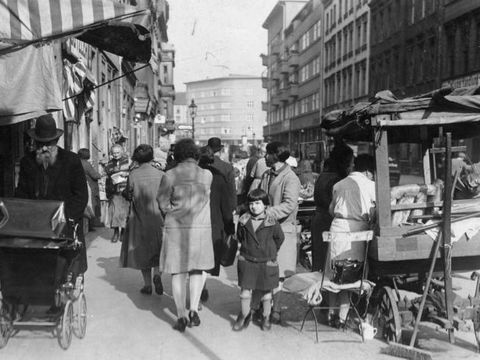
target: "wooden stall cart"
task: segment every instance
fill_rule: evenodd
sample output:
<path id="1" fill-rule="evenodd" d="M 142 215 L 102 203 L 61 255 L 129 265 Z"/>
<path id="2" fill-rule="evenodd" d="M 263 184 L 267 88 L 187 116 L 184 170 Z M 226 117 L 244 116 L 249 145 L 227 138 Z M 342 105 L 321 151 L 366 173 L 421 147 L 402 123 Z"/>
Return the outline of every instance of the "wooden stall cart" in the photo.
<path id="1" fill-rule="evenodd" d="M 430 298 L 441 298 L 445 306 L 436 308 L 430 305 L 423 312 L 423 318 L 440 324 L 448 331 L 450 342 L 454 341 L 453 331 L 467 320 L 472 320 L 477 340 L 480 347 L 480 292 L 478 280 L 475 294 L 469 299 L 469 303 L 454 308 L 452 285 L 452 272 L 474 271 L 480 268 L 480 196 L 473 194 L 470 199 L 452 200 L 455 185 L 464 174 L 451 174 L 451 153 L 467 152 L 465 139 L 480 137 L 480 95 L 480 88 L 466 88 L 458 89 L 444 88 L 418 97 L 397 100 L 389 91 L 379 93 L 373 102 L 356 104 L 351 110 L 331 115 L 327 114 L 322 123 L 327 135 L 342 138 L 348 143 L 369 141 L 376 163 L 376 217 L 375 236 L 369 248 L 369 278 L 377 284 L 370 311 L 385 340 L 397 342 L 401 339 L 402 330 L 411 326 L 415 313 L 419 311 L 419 305 L 401 298 L 400 290 L 404 289 L 421 293 L 430 264 L 436 237 L 430 231 L 442 231 L 441 255 L 436 263 L 432 288 L 428 289 Z M 400 145 L 415 144 L 422 154 L 422 173 L 415 178 L 400 174 L 400 185 L 392 187 L 390 183 L 390 167 L 392 147 Z M 418 179 L 418 184 L 408 184 L 410 179 Z M 433 222 L 431 229 L 425 228 L 427 221 Z M 455 237 L 451 233 L 451 227 L 455 227 Z M 402 181 L 402 175 L 408 182 Z"/>

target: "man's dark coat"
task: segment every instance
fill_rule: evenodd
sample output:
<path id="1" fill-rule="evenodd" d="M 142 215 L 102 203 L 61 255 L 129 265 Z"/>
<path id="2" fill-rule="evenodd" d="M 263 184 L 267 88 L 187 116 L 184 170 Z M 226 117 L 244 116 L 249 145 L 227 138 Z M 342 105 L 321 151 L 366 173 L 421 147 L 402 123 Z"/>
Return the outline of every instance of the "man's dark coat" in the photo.
<path id="1" fill-rule="evenodd" d="M 85 174 L 80 159 L 77 154 L 58 148 L 58 152 L 56 162 L 45 171 L 37 164 L 35 152 L 32 152 L 23 157 L 20 163 L 19 181 L 16 191 L 16 197 L 28 199 L 65 201 L 65 215 L 67 219 L 72 219 L 81 225 L 78 228 L 78 236 L 80 241 L 85 245 L 84 235 L 81 227 L 85 207 L 88 201 L 88 192 Z M 76 274 L 84 272 L 87 269 L 86 250 L 84 245 L 81 251 L 81 256 L 79 264 L 79 268 L 75 266 L 74 270 Z"/>

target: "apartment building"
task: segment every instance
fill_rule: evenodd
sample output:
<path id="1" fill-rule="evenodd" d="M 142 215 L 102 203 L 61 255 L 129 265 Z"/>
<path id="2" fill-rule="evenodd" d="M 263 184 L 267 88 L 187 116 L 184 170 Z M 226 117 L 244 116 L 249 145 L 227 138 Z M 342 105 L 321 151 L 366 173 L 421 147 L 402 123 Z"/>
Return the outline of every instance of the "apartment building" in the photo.
<path id="1" fill-rule="evenodd" d="M 337 109 L 347 108 L 357 102 L 368 98 L 369 88 L 369 61 L 370 51 L 369 47 L 370 29 L 370 11 L 367 0 L 323 0 L 324 12 L 324 71 L 323 76 L 324 80 L 323 109 L 324 113 Z"/>
<path id="2" fill-rule="evenodd" d="M 402 1 L 398 0 L 371 0 L 370 5 L 371 11 L 370 62 L 370 94 L 373 95 L 379 91 L 387 89 L 400 97 L 412 96 L 427 92 L 440 86 L 441 60 L 439 53 L 438 32 L 443 16 L 441 1 L 431 0 Z"/>
<path id="3" fill-rule="evenodd" d="M 210 137 L 220 137 L 223 143 L 230 145 L 241 145 L 247 142 L 254 143 L 263 139 L 263 126 L 265 122 L 265 113 L 262 109 L 262 101 L 265 101 L 266 94 L 262 86 L 260 77 L 244 75 L 236 75 L 232 74 L 227 77 L 223 77 L 200 80 L 186 83 L 186 100 L 189 105 L 193 99 L 197 107 L 197 113 L 192 123 L 193 127 L 192 134 L 198 144 L 206 144 Z"/>
<path id="4" fill-rule="evenodd" d="M 291 117 L 298 112 L 298 108 L 288 104 L 298 101 L 299 93 L 299 89 L 298 68 L 300 63 L 299 56 L 299 48 L 295 49 L 293 41 L 289 50 L 285 37 L 285 31 L 292 21 L 307 3 L 307 0 L 280 0 L 274 7 L 262 25 L 268 32 L 268 53 L 261 55 L 263 65 L 267 67 L 262 78 L 262 85 L 267 91 L 267 100 L 262 105 L 263 110 L 267 111 L 267 123 L 264 128 L 263 135 L 267 141 L 281 141 L 291 145 Z"/>
<path id="5" fill-rule="evenodd" d="M 174 105 L 173 105 L 175 128 L 175 139 L 178 140 L 182 138 L 187 138 L 191 137 L 192 133 L 192 120 L 190 117 L 188 110 L 187 96 L 186 92 L 177 92 L 175 95 Z"/>

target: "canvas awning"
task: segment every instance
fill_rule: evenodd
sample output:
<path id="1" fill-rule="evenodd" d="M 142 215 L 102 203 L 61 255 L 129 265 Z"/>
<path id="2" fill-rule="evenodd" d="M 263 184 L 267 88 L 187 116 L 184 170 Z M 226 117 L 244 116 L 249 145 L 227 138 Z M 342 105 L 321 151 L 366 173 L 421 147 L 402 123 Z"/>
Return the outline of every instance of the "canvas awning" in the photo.
<path id="1" fill-rule="evenodd" d="M 44 42 L 69 36 L 74 36 L 100 49 L 122 56 L 128 61 L 141 62 L 148 62 L 151 56 L 150 21 L 150 13 L 148 9 L 126 5 L 110 0 L 0 0 L 0 55 L 15 51 L 29 45 Z"/>
<path id="2" fill-rule="evenodd" d="M 421 142 L 439 133 L 437 128 L 441 127 L 447 132 L 451 132 L 454 138 L 466 138 L 480 135 L 480 87 L 459 88 L 455 89 L 447 87 L 414 97 L 402 99 L 398 99 L 389 91 L 378 92 L 372 102 L 361 102 L 346 110 L 336 110 L 326 114 L 322 120 L 321 126 L 328 135 L 355 141 L 370 141 L 373 133 L 371 127 L 391 128 L 389 135 L 389 142 Z"/>

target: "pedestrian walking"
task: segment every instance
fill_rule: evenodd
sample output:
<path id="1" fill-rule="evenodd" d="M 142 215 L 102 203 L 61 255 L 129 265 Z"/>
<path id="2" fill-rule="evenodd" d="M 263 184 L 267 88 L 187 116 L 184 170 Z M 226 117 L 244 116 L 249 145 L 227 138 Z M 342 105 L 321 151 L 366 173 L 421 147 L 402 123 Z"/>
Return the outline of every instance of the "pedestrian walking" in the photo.
<path id="1" fill-rule="evenodd" d="M 266 207 L 269 203 L 267 193 L 260 189 L 255 189 L 248 194 L 247 198 L 249 211 L 241 216 L 238 223 L 237 238 L 241 245 L 237 266 L 238 272 L 238 283 L 241 288 L 240 298 L 241 302 L 241 310 L 233 327 L 236 332 L 248 327 L 252 314 L 251 305 L 252 297 L 261 300 L 263 309 L 261 324 L 262 330 L 270 330 L 271 326 L 270 319 L 272 296 L 272 290 L 278 287 L 279 279 L 279 269 L 277 259 L 277 253 L 284 240 L 284 235 L 280 225 L 272 216 L 267 214 Z"/>
<path id="2" fill-rule="evenodd" d="M 105 171 L 107 176 L 106 183 L 106 192 L 109 199 L 108 215 L 108 226 L 114 229 L 114 233 L 111 240 L 114 243 L 121 239 L 123 229 L 125 229 L 128 215 L 129 205 L 128 201 L 122 196 L 122 192 L 126 188 L 130 163 L 128 156 L 124 154 L 122 146 L 118 144 L 114 144 L 111 148 L 111 154 L 112 158 L 105 167 Z"/>
<path id="3" fill-rule="evenodd" d="M 312 256 L 312 271 L 324 271 L 326 258 L 329 244 L 323 241 L 322 233 L 329 230 L 333 217 L 329 212 L 329 208 L 332 198 L 333 186 L 348 175 L 353 170 L 354 158 L 353 150 L 345 144 L 339 143 L 334 147 L 330 153 L 330 157 L 325 161 L 324 170 L 318 177 L 315 183 L 314 190 L 314 195 L 315 211 L 312 217 L 311 222 Z"/>
<path id="4" fill-rule="evenodd" d="M 163 295 L 163 286 L 159 269 L 159 257 L 162 241 L 163 217 L 157 203 L 156 198 L 164 173 L 154 159 L 153 149 L 150 145 L 142 144 L 135 149 L 131 160 L 137 163 L 137 167 L 130 172 L 126 188 L 123 194 L 130 203 L 130 210 L 127 224 L 121 248 L 120 259 L 120 266 L 141 270 L 144 285 L 140 290 L 141 294 L 152 295 L 152 268 L 154 273 L 153 280 L 155 291 L 158 295 Z"/>
<path id="5" fill-rule="evenodd" d="M 219 276 L 220 268 L 220 260 L 222 253 L 224 241 L 226 237 L 234 235 L 235 231 L 235 225 L 233 219 L 233 215 L 231 210 L 230 197 L 226 196 L 229 190 L 228 182 L 223 174 L 215 168 L 211 166 L 214 160 L 214 155 L 212 150 L 207 146 L 200 148 L 199 162 L 199 166 L 212 172 L 212 182 L 210 190 L 210 206 L 212 233 L 212 237 L 214 253 L 214 268 L 207 272 L 213 276 Z M 209 296 L 206 286 L 204 285 L 201 296 L 201 301 L 206 302 Z"/>
<path id="6" fill-rule="evenodd" d="M 90 159 L 90 150 L 86 148 L 80 148 L 77 153 L 80 158 L 86 177 L 89 190 L 89 199 L 87 207 L 91 206 L 90 207 L 91 211 L 90 216 L 88 219 L 88 225 L 89 230 L 93 230 L 94 226 L 98 226 L 100 222 L 100 218 L 101 214 L 100 209 L 100 202 L 99 187 L 98 180 L 100 180 L 102 176 L 92 165 L 89 161 Z"/>
<path id="7" fill-rule="evenodd" d="M 300 188 L 300 182 L 297 176 L 286 162 L 290 156 L 290 152 L 286 146 L 280 142 L 270 142 L 266 148 L 266 164 L 271 169 L 264 173 L 260 186 L 269 196 L 269 201 L 271 206 L 266 209 L 267 214 L 270 215 L 280 223 L 285 236 L 285 240 L 279 250 L 278 258 L 280 278 L 279 285 L 273 292 L 273 306 L 271 316 L 271 322 L 278 325 L 281 321 L 280 315 L 281 303 L 281 293 L 284 279 L 296 273 L 297 251 L 297 222 L 296 218 L 298 209 L 298 203 Z"/>
<path id="8" fill-rule="evenodd" d="M 224 146 L 221 142 L 221 139 L 217 137 L 213 137 L 208 140 L 207 146 L 210 147 L 214 154 L 214 161 L 211 166 L 215 168 L 221 172 L 225 177 L 229 185 L 230 190 L 228 196 L 230 196 L 230 201 L 232 208 L 231 210 L 234 211 L 237 206 L 237 194 L 235 176 L 235 172 L 233 166 L 229 163 L 220 159 L 220 153 Z"/>
<path id="9" fill-rule="evenodd" d="M 160 271 L 172 274 L 172 291 L 177 311 L 177 321 L 173 328 L 183 333 L 187 325 L 200 326 L 200 319 L 198 315 L 198 308 L 204 281 L 202 272 L 214 268 L 214 260 L 210 211 L 210 191 L 212 180 L 212 173 L 208 170 L 202 169 L 197 164 L 199 150 L 192 139 L 181 139 L 175 144 L 174 157 L 178 165 L 167 171 L 163 178 L 158 192 L 157 199 L 160 208 L 164 214 L 164 223 L 163 242 L 160 257 Z M 190 305 L 189 313 L 186 308 L 186 288 L 189 275 Z"/>
<path id="10" fill-rule="evenodd" d="M 57 129 L 55 120 L 51 114 L 47 114 L 36 119 L 35 128 L 26 132 L 34 140 L 35 150 L 27 154 L 21 159 L 18 185 L 16 189 L 15 197 L 38 200 L 56 200 L 65 202 L 65 217 L 79 225 L 77 235 L 82 245 L 79 251 L 79 255 L 74 257 L 68 272 L 73 272 L 73 278 L 87 270 L 87 261 L 85 239 L 82 226 L 84 210 L 88 201 L 87 180 L 80 159 L 77 154 L 63 149 L 57 145 L 59 138 L 63 135 L 63 130 Z M 70 258 L 72 250 L 60 250 L 60 256 Z"/>

